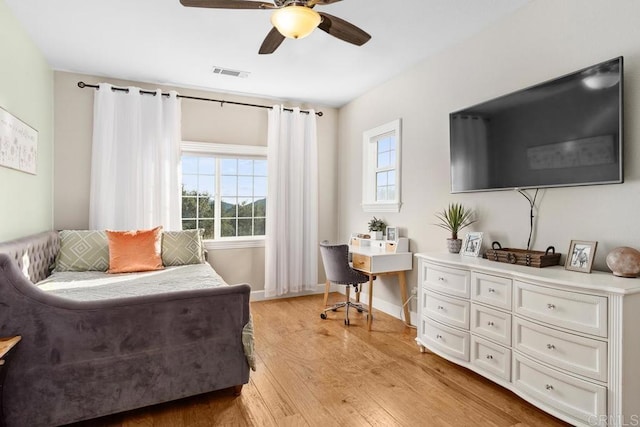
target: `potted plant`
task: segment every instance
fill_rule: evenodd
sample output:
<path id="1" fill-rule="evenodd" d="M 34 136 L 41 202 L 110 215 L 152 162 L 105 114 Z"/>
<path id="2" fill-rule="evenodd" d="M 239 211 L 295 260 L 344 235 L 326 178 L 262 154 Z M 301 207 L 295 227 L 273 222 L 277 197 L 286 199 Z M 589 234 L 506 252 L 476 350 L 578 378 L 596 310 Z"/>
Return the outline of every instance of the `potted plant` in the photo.
<path id="1" fill-rule="evenodd" d="M 440 221 L 440 223 L 434 224 L 451 232 L 451 238 L 447 238 L 448 249 L 450 253 L 459 253 L 462 245 L 462 240 L 458 238 L 458 232 L 463 228 L 477 221 L 472 219 L 473 211 L 464 207 L 462 204 L 452 203 L 441 212 L 435 214 Z"/>
<path id="2" fill-rule="evenodd" d="M 383 236 L 383 233 L 386 227 L 386 223 L 381 219 L 377 219 L 375 216 L 369 221 L 368 225 L 369 231 L 373 234 L 372 238 L 377 240 L 381 240 Z"/>

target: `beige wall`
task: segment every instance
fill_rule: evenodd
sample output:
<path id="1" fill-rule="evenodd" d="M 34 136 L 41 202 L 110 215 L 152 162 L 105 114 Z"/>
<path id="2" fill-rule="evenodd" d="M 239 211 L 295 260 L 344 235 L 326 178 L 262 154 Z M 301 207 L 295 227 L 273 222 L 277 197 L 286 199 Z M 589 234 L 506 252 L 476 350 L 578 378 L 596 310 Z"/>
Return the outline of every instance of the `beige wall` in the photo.
<path id="1" fill-rule="evenodd" d="M 53 123 L 53 73 L 42 55 L 13 16 L 3 0 L 0 0 L 0 107 L 12 114 L 38 131 L 37 175 L 32 175 L 0 166 L 0 242 L 50 229 L 52 225 Z"/>
<path id="2" fill-rule="evenodd" d="M 107 82 L 120 86 L 133 85 L 148 89 L 161 88 L 165 90 L 177 89 L 179 94 L 267 105 L 279 103 L 273 100 L 235 96 L 189 89 L 168 87 L 55 71 L 55 171 L 54 228 L 59 229 L 88 228 L 90 168 L 94 89 L 81 89 L 76 86 L 78 81 L 93 84 Z M 182 99 L 182 140 L 252 145 L 266 145 L 267 127 L 267 110 L 226 104 L 221 107 L 219 103 Z M 337 217 L 335 213 L 337 190 L 335 155 L 337 144 L 337 110 L 330 108 L 302 105 L 303 108 L 313 108 L 323 111 L 324 116 L 318 119 L 319 167 L 323 172 L 319 198 L 320 208 L 319 238 L 333 240 L 337 234 Z M 216 270 L 230 283 L 246 282 L 251 284 L 254 291 L 264 289 L 264 248 L 209 250 L 210 261 Z M 319 278 L 319 283 L 324 281 L 323 271 Z"/>
<path id="3" fill-rule="evenodd" d="M 537 214 L 537 233 L 533 249 L 543 250 L 551 244 L 565 254 L 572 239 L 599 241 L 594 268 L 606 271 L 605 256 L 613 248 L 624 245 L 640 248 L 640 228 L 636 225 L 640 206 L 640 71 L 640 27 L 637 22 L 640 12 L 640 2 L 633 0 L 600 1 L 596 0 L 535 0 L 512 15 L 472 38 L 429 59 L 341 108 L 339 118 L 340 221 L 339 234 L 344 239 L 353 231 L 365 230 L 370 215 L 361 210 L 362 132 L 397 118 L 403 118 L 402 189 L 402 211 L 396 214 L 380 214 L 389 224 L 402 227 L 406 236 L 410 237 L 413 252 L 444 251 L 447 232 L 434 226 L 434 214 L 451 202 L 460 202 L 477 210 L 479 222 L 466 231 L 483 231 L 485 244 L 498 239 L 504 247 L 527 247 L 529 203 L 515 191 L 503 191 L 450 195 L 448 113 L 623 54 L 625 63 L 625 184 L 552 189 L 542 191 Z M 380 280 L 373 295 L 393 305 L 400 305 L 396 282 Z M 410 286 L 416 286 L 417 270 L 414 262 L 414 270 L 409 277 Z"/>

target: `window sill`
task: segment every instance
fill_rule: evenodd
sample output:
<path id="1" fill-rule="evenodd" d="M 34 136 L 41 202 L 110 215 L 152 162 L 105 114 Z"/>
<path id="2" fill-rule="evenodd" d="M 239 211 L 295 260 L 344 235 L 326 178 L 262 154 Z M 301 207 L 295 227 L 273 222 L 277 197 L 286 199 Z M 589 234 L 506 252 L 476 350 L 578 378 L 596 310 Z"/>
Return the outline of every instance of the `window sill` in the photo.
<path id="1" fill-rule="evenodd" d="M 259 238 L 241 239 L 237 239 L 205 240 L 204 245 L 206 250 L 238 249 L 253 248 L 259 248 L 265 246 L 265 241 L 264 237 L 257 237 Z"/>
<path id="2" fill-rule="evenodd" d="M 362 203 L 362 207 L 364 212 L 369 212 L 373 213 L 382 212 L 393 212 L 395 213 L 399 212 L 402 204 L 401 202 L 397 202 L 393 203 Z"/>

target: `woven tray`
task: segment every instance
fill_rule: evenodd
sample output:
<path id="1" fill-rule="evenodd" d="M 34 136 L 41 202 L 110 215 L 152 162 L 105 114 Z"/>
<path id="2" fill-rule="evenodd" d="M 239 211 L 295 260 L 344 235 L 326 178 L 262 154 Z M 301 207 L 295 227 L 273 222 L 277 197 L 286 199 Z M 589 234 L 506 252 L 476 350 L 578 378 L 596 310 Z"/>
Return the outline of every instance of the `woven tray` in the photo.
<path id="1" fill-rule="evenodd" d="M 489 260 L 513 264 L 535 267 L 539 268 L 556 265 L 560 263 L 561 254 L 555 252 L 554 246 L 549 246 L 546 251 L 531 251 L 523 249 L 506 248 L 502 248 L 499 242 L 492 242 L 492 249 L 485 251 L 485 257 Z"/>

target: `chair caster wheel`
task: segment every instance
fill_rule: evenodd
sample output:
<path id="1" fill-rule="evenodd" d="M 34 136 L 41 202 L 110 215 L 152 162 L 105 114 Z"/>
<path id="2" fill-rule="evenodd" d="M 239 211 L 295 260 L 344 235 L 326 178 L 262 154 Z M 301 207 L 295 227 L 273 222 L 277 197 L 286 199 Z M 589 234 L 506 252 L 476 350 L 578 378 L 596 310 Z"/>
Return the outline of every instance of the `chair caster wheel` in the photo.
<path id="1" fill-rule="evenodd" d="M 325 313 L 321 313 L 320 316 L 321 319 L 327 319 L 327 315 Z"/>
<path id="2" fill-rule="evenodd" d="M 358 312 L 361 313 L 363 312 L 363 309 L 357 309 Z"/>
<path id="3" fill-rule="evenodd" d="M 344 322 L 345 325 L 348 326 L 350 325 L 350 321 L 347 319 L 345 319 Z"/>

